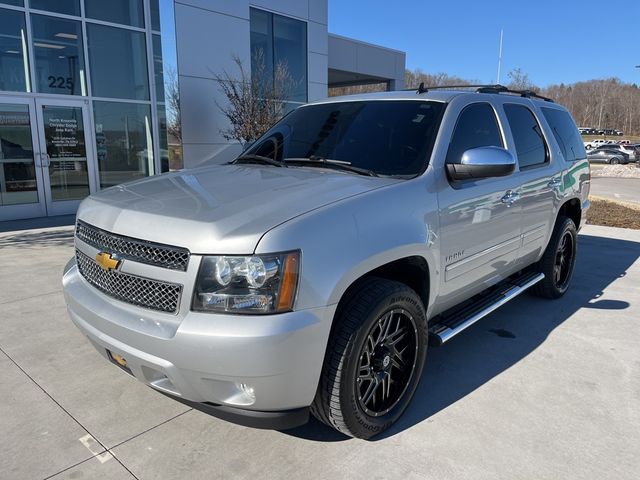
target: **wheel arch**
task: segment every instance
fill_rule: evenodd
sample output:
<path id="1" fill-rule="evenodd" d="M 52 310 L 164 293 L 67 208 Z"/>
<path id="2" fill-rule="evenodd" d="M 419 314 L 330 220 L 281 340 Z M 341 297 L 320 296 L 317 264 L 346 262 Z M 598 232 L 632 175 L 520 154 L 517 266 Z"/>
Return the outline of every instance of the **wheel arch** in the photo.
<path id="1" fill-rule="evenodd" d="M 351 282 L 340 296 L 336 312 L 336 316 L 340 313 L 341 307 L 350 299 L 352 294 L 356 291 L 361 282 L 370 277 L 374 277 L 397 281 L 406 285 L 414 290 L 422 301 L 426 313 L 430 303 L 431 286 L 432 280 L 430 276 L 432 271 L 427 260 L 423 257 L 419 255 L 412 255 L 391 261 L 378 266 L 360 275 Z"/>
<path id="2" fill-rule="evenodd" d="M 576 198 L 571 198 L 563 203 L 559 209 L 556 218 L 554 226 L 557 224 L 558 220 L 561 216 L 565 216 L 571 219 L 575 223 L 576 228 L 580 228 L 580 223 L 582 219 L 582 208 L 580 199 Z"/>

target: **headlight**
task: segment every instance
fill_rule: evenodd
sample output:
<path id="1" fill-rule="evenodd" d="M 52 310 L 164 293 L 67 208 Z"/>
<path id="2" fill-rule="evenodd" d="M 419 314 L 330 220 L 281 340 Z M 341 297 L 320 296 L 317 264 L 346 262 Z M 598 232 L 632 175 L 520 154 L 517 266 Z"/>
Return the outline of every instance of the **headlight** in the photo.
<path id="1" fill-rule="evenodd" d="M 297 288 L 300 256 L 299 251 L 281 254 L 246 256 L 206 256 L 202 259 L 195 287 L 192 308 L 197 311 L 251 314 L 278 313 L 292 310 Z"/>

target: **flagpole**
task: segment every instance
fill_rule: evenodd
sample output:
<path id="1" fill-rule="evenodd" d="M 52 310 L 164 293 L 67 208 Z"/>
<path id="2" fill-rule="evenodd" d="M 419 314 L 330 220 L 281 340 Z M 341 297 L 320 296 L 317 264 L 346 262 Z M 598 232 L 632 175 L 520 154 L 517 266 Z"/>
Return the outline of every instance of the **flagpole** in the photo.
<path id="1" fill-rule="evenodd" d="M 500 84 L 501 64 L 502 59 L 503 43 L 503 29 L 501 29 L 500 37 L 499 52 L 498 60 L 496 84 Z"/>

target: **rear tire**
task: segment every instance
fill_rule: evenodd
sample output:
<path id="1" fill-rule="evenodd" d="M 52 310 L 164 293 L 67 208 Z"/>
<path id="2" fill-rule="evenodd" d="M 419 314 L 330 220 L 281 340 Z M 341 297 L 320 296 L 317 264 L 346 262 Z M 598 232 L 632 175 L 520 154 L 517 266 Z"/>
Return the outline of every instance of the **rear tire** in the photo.
<path id="1" fill-rule="evenodd" d="M 557 220 L 552 236 L 542 258 L 539 262 L 539 271 L 545 275 L 544 279 L 532 287 L 532 293 L 545 298 L 555 299 L 564 295 L 569 288 L 575 265 L 577 249 L 577 228 L 572 219 L 561 215 Z"/>
<path id="2" fill-rule="evenodd" d="M 339 309 L 329 341 L 317 393 L 311 408 L 313 415 L 324 423 L 349 436 L 366 439 L 385 431 L 400 417 L 410 402 L 420 379 L 425 361 L 428 339 L 426 315 L 422 302 L 414 290 L 399 282 L 371 277 L 363 280 Z"/>

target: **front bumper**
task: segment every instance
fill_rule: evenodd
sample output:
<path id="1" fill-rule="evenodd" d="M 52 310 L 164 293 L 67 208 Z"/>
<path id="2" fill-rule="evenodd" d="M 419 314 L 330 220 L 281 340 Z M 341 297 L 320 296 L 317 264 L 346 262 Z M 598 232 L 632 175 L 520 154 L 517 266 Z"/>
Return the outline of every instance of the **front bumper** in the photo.
<path id="1" fill-rule="evenodd" d="M 308 417 L 308 408 L 315 396 L 335 306 L 298 311 L 275 315 L 246 316 L 211 314 L 187 311 L 177 316 L 148 310 L 127 304 L 104 295 L 86 282 L 72 260 L 65 269 L 63 284 L 66 303 L 71 319 L 105 358 L 110 360 L 109 351 L 125 358 L 131 374 L 144 383 L 164 394 L 195 408 L 236 423 L 262 428 L 288 428 L 305 423 Z"/>

